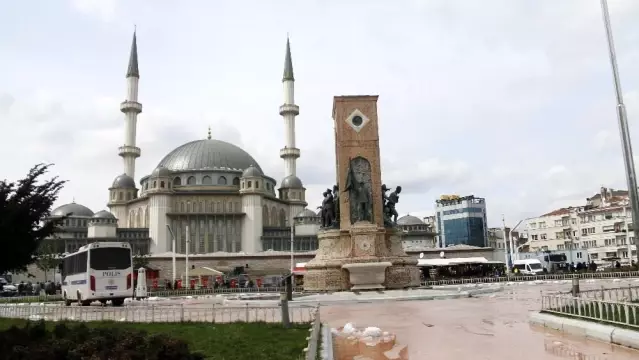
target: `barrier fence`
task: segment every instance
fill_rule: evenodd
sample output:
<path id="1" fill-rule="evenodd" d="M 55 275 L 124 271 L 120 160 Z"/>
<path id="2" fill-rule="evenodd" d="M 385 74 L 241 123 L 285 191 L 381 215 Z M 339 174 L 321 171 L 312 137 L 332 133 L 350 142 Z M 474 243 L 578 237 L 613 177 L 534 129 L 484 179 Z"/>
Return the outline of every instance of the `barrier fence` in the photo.
<path id="1" fill-rule="evenodd" d="M 9 318 L 19 318 L 33 320 L 59 321 L 63 320 L 80 321 L 109 321 L 132 322 L 200 322 L 221 323 L 244 322 L 264 322 L 277 323 L 282 321 L 282 311 L 280 307 L 270 306 L 250 306 L 246 304 L 242 306 L 202 305 L 187 305 L 181 304 L 172 306 L 160 305 L 151 305 L 116 307 L 93 306 L 87 307 L 74 306 L 68 307 L 50 304 L 28 305 L 6 305 L 0 305 L 0 317 Z M 315 317 L 314 312 L 317 306 L 301 306 L 288 308 L 290 323 L 310 323 Z"/>
<path id="2" fill-rule="evenodd" d="M 626 301 L 613 301 L 584 297 L 574 297 L 563 294 L 542 294 L 541 299 L 541 311 L 553 314 L 567 316 L 619 326 L 619 325 L 634 329 L 639 330 L 639 303 L 633 303 Z"/>
<path id="3" fill-rule="evenodd" d="M 422 282 L 422 286 L 452 285 L 482 283 L 520 282 L 543 280 L 572 280 L 573 278 L 586 279 L 605 279 L 628 278 L 632 278 L 639 277 L 639 271 L 629 271 L 625 272 L 605 272 L 583 273 L 549 274 L 544 275 L 516 276 L 487 277 L 471 278 L 447 279 L 434 280 Z"/>
<path id="4" fill-rule="evenodd" d="M 574 278 L 585 279 L 604 279 L 635 278 L 639 277 L 639 271 L 631 271 L 627 272 L 608 272 L 588 273 L 554 274 L 531 276 L 512 276 L 445 279 L 425 281 L 420 284 L 423 286 L 434 286 L 490 283 L 517 282 L 537 281 L 560 280 L 570 280 Z M 236 288 L 222 288 L 163 290 L 152 290 L 148 293 L 150 297 L 165 297 L 196 296 L 222 294 L 247 294 L 266 293 L 274 295 L 285 291 L 285 287 L 252 287 L 250 288 L 242 287 Z M 16 303 L 39 302 L 60 301 L 64 300 L 61 295 L 49 295 L 45 296 L 20 296 L 0 298 L 0 304 L 5 303 Z M 303 286 L 296 286 L 293 290 L 294 293 L 304 293 Z"/>
<path id="5" fill-rule="evenodd" d="M 601 289 L 581 290 L 579 293 L 579 297 L 597 300 L 624 302 L 634 302 L 639 301 L 639 286 L 628 285 L 627 287 L 607 288 L 602 287 Z M 568 295 L 572 292 L 562 292 L 561 295 Z"/>

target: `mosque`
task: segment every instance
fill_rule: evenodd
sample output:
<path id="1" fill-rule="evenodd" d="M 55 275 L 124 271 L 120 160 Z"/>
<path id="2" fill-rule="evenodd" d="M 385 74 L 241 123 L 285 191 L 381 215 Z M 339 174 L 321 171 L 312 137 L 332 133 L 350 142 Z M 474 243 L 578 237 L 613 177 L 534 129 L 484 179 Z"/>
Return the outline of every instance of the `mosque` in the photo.
<path id="1" fill-rule="evenodd" d="M 253 254 L 265 251 L 290 251 L 291 231 L 294 232 L 294 251 L 305 252 L 316 250 L 319 218 L 316 213 L 307 209 L 305 188 L 296 171 L 296 162 L 301 153 L 295 142 L 295 121 L 300 109 L 294 102 L 294 77 L 290 44 L 287 39 L 283 77 L 284 102 L 278 110 L 284 121 L 285 143 L 279 154 L 284 163 L 285 176 L 280 182 L 264 173 L 256 159 L 236 145 L 211 138 L 210 128 L 208 138 L 189 142 L 178 147 L 162 158 L 150 174 L 142 176 L 136 183 L 136 159 L 141 156 L 141 149 L 136 146 L 136 125 L 143 106 L 138 99 L 139 72 L 136 34 L 134 32 L 126 76 L 127 86 L 126 99 L 119 105 L 125 120 L 125 141 L 118 149 L 118 154 L 123 160 L 123 172 L 116 176 L 108 192 L 108 211 L 95 212 L 76 202 L 57 207 L 52 213 L 52 217 L 67 215 L 57 239 L 50 239 L 56 252 L 70 252 L 89 242 L 110 240 L 129 241 L 136 253 L 161 255 L 172 252 L 175 239 L 175 252 L 182 254 L 236 253 Z"/>

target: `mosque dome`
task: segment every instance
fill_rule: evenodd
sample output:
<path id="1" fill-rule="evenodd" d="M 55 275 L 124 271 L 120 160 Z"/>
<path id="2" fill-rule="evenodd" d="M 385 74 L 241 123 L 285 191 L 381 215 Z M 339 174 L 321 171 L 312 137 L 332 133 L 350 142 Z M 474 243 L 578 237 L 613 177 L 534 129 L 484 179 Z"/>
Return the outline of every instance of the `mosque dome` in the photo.
<path id="1" fill-rule="evenodd" d="M 97 219 L 111 219 L 115 220 L 116 218 L 113 214 L 105 210 L 101 210 L 93 215 L 92 218 Z"/>
<path id="2" fill-rule="evenodd" d="M 289 175 L 283 179 L 280 185 L 280 188 L 295 188 L 295 189 L 299 188 L 303 188 L 303 186 L 302 182 L 299 178 L 294 175 Z"/>
<path id="3" fill-rule="evenodd" d="M 153 177 L 166 177 L 170 176 L 170 172 L 166 167 L 162 166 L 157 166 L 153 171 L 151 175 Z"/>
<path id="4" fill-rule="evenodd" d="M 180 146 L 172 151 L 162 159 L 158 165 L 173 171 L 200 170 L 243 170 L 253 166 L 261 172 L 263 171 L 252 156 L 242 149 L 232 144 L 220 140 L 210 139 L 192 141 Z"/>
<path id="5" fill-rule="evenodd" d="M 307 209 L 305 209 L 303 210 L 294 217 L 297 218 L 314 218 L 318 217 L 318 213 L 317 215 L 314 211 Z"/>
<path id="6" fill-rule="evenodd" d="M 86 207 L 77 203 L 73 202 L 68 204 L 63 205 L 53 210 L 51 213 L 52 216 L 65 216 L 69 214 L 74 217 L 78 216 L 83 217 L 91 217 L 94 215 L 93 211 Z"/>
<path id="7" fill-rule="evenodd" d="M 424 225 L 423 221 L 417 217 L 410 215 L 406 215 L 401 217 L 397 220 L 397 224 L 401 226 L 412 225 Z"/>
<path id="8" fill-rule="evenodd" d="M 258 177 L 263 176 L 263 174 L 260 169 L 252 165 L 249 166 L 249 167 L 245 169 L 242 175 L 242 177 Z"/>
<path id="9" fill-rule="evenodd" d="M 125 174 L 121 174 L 115 178 L 113 182 L 112 187 L 113 188 L 127 189 L 136 188 L 135 182 L 133 178 Z"/>

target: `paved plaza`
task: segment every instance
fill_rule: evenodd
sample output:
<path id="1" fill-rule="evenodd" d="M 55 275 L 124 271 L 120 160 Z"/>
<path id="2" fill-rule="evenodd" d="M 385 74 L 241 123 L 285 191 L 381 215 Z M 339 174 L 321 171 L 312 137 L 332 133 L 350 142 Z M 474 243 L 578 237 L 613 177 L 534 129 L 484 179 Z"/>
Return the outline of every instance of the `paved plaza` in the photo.
<path id="1" fill-rule="evenodd" d="M 315 305 L 321 303 L 321 319 L 334 329 L 352 321 L 359 327 L 375 326 L 397 335 L 398 342 L 408 345 L 411 359 L 505 359 L 513 357 L 523 360 L 532 359 L 630 360 L 639 358 L 638 352 L 598 342 L 569 337 L 542 329 L 530 327 L 527 316 L 540 308 L 540 292 L 570 291 L 570 281 L 560 280 L 493 284 L 475 284 L 438 287 L 434 289 L 402 290 L 356 294 L 346 293 L 300 296 L 290 303 L 292 322 L 310 321 Z M 236 296 L 212 295 L 172 298 L 151 298 L 145 301 L 130 301 L 122 308 L 104 307 L 95 304 L 89 307 L 72 306 L 66 307 L 59 303 L 13 304 L 0 306 L 0 316 L 55 320 L 103 320 L 149 322 L 205 321 L 210 322 L 255 321 L 277 322 L 281 320 L 281 311 L 272 294 L 251 294 L 250 299 Z M 603 280 L 581 280 L 581 290 L 635 286 L 639 285 L 639 279 L 607 279 Z M 400 297 L 407 301 L 393 301 L 393 297 Z"/>
<path id="2" fill-rule="evenodd" d="M 398 342 L 408 345 L 410 358 L 447 360 L 466 359 L 506 359 L 531 360 L 548 359 L 627 360 L 639 358 L 638 352 L 607 344 L 575 338 L 531 328 L 528 323 L 528 312 L 539 310 L 539 291 L 569 291 L 570 281 L 552 281 L 548 282 L 506 283 L 502 292 L 466 298 L 438 301 L 404 301 L 392 303 L 340 304 L 321 307 L 322 320 L 332 327 L 340 327 L 351 321 L 359 327 L 375 326 L 397 335 Z M 581 282 L 581 289 L 611 288 L 639 284 L 639 280 L 585 280 Z"/>

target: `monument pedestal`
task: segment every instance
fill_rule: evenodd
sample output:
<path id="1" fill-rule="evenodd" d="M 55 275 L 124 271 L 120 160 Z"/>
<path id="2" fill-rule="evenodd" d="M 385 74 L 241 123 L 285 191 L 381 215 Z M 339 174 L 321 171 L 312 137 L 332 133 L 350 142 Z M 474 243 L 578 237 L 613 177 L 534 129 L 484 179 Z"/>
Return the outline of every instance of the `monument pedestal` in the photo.
<path id="1" fill-rule="evenodd" d="M 306 273 L 304 277 L 304 289 L 310 291 L 326 291 L 388 289 L 399 289 L 411 287 L 416 287 L 420 285 L 420 271 L 417 266 L 417 260 L 405 254 L 401 246 L 401 237 L 395 229 L 380 228 L 373 224 L 363 222 L 353 224 L 350 230 L 329 229 L 321 230 L 318 234 L 319 246 L 315 258 L 306 264 Z"/>

